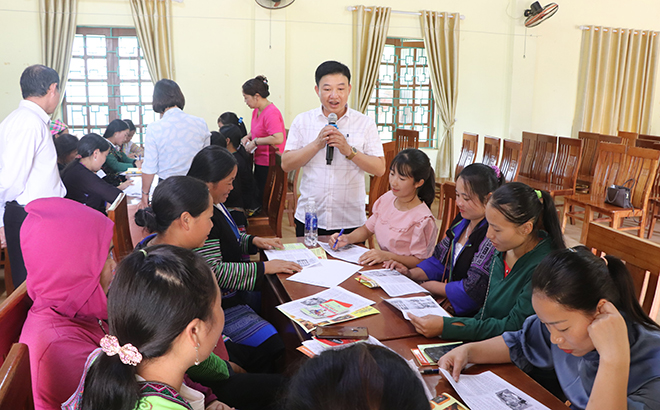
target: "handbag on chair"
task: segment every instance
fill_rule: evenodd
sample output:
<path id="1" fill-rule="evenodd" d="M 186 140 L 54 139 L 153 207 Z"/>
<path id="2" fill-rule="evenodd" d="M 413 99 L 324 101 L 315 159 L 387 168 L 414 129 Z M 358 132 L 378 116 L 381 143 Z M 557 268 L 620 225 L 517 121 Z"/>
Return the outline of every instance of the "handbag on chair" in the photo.
<path id="1" fill-rule="evenodd" d="M 624 182 L 623 185 L 612 185 L 607 188 L 605 203 L 606 203 L 623 208 L 630 208 L 635 209 L 630 201 L 631 195 L 631 191 L 635 184 L 635 180 L 631 178 Z M 629 187 L 625 186 L 630 182 L 633 184 Z"/>

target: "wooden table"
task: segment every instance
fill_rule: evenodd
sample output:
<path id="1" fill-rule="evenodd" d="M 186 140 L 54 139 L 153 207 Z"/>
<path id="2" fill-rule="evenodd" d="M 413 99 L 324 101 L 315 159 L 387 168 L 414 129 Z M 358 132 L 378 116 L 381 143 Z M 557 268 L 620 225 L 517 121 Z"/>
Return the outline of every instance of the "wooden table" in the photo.
<path id="1" fill-rule="evenodd" d="M 544 405 L 553 410 L 566 410 L 567 406 L 517 367 L 510 363 L 508 364 L 499 364 L 475 365 L 462 372 L 465 374 L 478 374 L 489 370 L 523 391 Z M 408 360 L 413 359 L 411 349 L 421 344 L 436 343 L 440 342 L 438 339 L 430 340 L 420 335 L 417 336 L 397 339 L 382 342 L 383 344 L 395 351 Z M 460 397 L 456 392 L 448 381 L 438 374 L 424 375 L 422 377 L 432 394 L 448 393 L 457 399 L 462 401 Z"/>

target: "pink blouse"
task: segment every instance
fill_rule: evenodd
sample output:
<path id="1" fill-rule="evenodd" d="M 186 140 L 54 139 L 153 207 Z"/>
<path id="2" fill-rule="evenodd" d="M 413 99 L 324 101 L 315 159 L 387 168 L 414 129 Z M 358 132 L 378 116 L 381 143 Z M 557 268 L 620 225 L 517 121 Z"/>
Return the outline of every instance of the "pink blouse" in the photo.
<path id="1" fill-rule="evenodd" d="M 251 125 L 251 133 L 252 139 L 261 138 L 269 136 L 279 132 L 283 133 L 284 138 L 283 142 L 274 148 L 269 145 L 259 145 L 254 154 L 254 163 L 258 165 L 269 166 L 270 151 L 276 149 L 283 153 L 286 141 L 286 132 L 283 118 L 279 110 L 273 103 L 266 106 L 260 115 L 258 109 L 253 110 Z"/>
<path id="2" fill-rule="evenodd" d="M 392 191 L 388 191 L 375 202 L 372 214 L 364 225 L 369 231 L 374 233 L 381 249 L 403 256 L 414 256 L 420 259 L 429 258 L 432 254 L 438 234 L 438 230 L 435 219 L 427 205 L 423 203 L 408 211 L 399 211 L 394 205 L 395 197 Z"/>

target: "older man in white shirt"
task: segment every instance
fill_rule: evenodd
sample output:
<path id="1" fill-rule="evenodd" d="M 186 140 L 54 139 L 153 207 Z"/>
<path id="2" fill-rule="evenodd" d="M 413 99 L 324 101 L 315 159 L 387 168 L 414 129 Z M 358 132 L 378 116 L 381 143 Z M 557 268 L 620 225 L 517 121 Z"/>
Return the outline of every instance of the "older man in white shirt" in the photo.
<path id="1" fill-rule="evenodd" d="M 12 272 L 13 283 L 16 287 L 25 280 L 26 274 L 20 246 L 20 228 L 26 216 L 24 206 L 32 200 L 47 197 L 65 197 L 66 190 L 60 178 L 57 165 L 57 155 L 49 128 L 51 115 L 55 110 L 60 101 L 59 77 L 56 71 L 43 65 L 34 65 L 25 69 L 21 76 L 20 83 L 23 99 L 16 110 L 11 113 L 0 125 L 0 240 L 3 246 L 7 246 Z"/>
<path id="2" fill-rule="evenodd" d="M 378 176 L 385 174 L 385 163 L 382 145 L 375 123 L 371 118 L 355 110 L 348 108 L 347 103 L 351 91 L 350 78 L 350 70 L 344 64 L 334 61 L 326 61 L 317 68 L 315 75 L 316 84 L 315 89 L 322 107 L 297 115 L 291 126 L 282 160 L 282 169 L 287 172 L 302 167 L 303 174 L 300 186 L 301 195 L 295 215 L 297 236 L 304 236 L 305 205 L 313 198 L 317 206 L 319 235 L 330 235 L 343 229 L 348 233 L 366 222 L 365 205 L 365 172 Z M 326 145 L 335 148 L 334 158 L 330 164 L 326 163 Z M 332 113 L 337 115 L 336 127 L 328 124 L 328 116 Z"/>

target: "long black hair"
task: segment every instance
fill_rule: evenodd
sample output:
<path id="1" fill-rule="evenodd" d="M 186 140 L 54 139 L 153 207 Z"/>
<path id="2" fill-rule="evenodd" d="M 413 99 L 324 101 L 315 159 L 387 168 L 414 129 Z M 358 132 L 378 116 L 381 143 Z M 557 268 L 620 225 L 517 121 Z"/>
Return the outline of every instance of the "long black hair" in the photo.
<path id="1" fill-rule="evenodd" d="M 108 294 L 108 312 L 109 334 L 116 337 L 121 346 L 130 343 L 142 354 L 143 360 L 161 357 L 169 351 L 174 341 L 186 328 L 192 320 L 199 319 L 207 323 L 214 319 L 213 307 L 218 296 L 217 284 L 205 260 L 192 251 L 169 245 L 158 245 L 128 255 L 117 267 L 116 274 Z M 136 367 L 122 363 L 118 355 L 109 356 L 101 352 L 92 365 L 86 376 L 81 406 L 83 410 L 107 409 L 114 410 L 131 410 L 137 407 L 140 396 L 140 386 L 136 379 Z"/>
<path id="2" fill-rule="evenodd" d="M 62 176 L 66 175 L 72 167 L 79 163 L 82 158 L 86 158 L 92 155 L 98 149 L 101 153 L 110 150 L 111 144 L 106 139 L 95 133 L 91 133 L 82 137 L 78 142 L 77 149 L 78 153 L 75 159 L 62 170 Z"/>
<path id="3" fill-rule="evenodd" d="M 364 343 L 359 343 L 343 349 L 326 351 L 307 361 L 291 380 L 284 408 L 286 410 L 326 410 L 343 409 L 366 410 L 376 409 L 383 410 L 429 410 L 429 404 L 421 381 L 404 360 L 400 356 L 386 348 Z"/>
<path id="4" fill-rule="evenodd" d="M 492 193 L 500 187 L 504 182 L 504 178 L 501 172 L 495 170 L 493 167 L 479 163 L 475 163 L 467 166 L 462 170 L 456 178 L 456 182 L 460 178 L 462 179 L 465 186 L 469 192 L 477 196 L 482 204 L 485 205 L 488 199 L 488 195 Z"/>
<path id="5" fill-rule="evenodd" d="M 198 179 L 186 176 L 174 176 L 168 178 L 159 184 L 154 191 L 151 207 L 138 210 L 135 216 L 135 221 L 138 226 L 145 227 L 151 232 L 162 233 L 166 231 L 174 221 L 180 217 L 184 212 L 188 212 L 192 217 L 197 217 L 207 210 L 209 203 L 209 191 L 207 185 Z"/>
<path id="6" fill-rule="evenodd" d="M 225 126 L 231 124 L 238 126 L 241 131 L 243 137 L 247 135 L 247 130 L 244 122 L 242 117 L 238 117 L 235 113 L 231 112 L 225 112 L 219 116 L 218 121 L 222 123 L 224 127 Z"/>
<path id="7" fill-rule="evenodd" d="M 193 159 L 191 166 L 187 174 L 187 176 L 196 178 L 204 182 L 215 183 L 228 177 L 237 165 L 237 161 L 233 155 L 225 148 L 218 146 L 211 145 L 204 148 L 197 153 Z"/>
<path id="8" fill-rule="evenodd" d="M 591 314 L 595 313 L 598 303 L 602 299 L 610 301 L 619 311 L 624 312 L 628 319 L 651 330 L 660 330 L 660 326 L 644 312 L 637 299 L 632 278 L 624 263 L 618 258 L 613 256 L 597 257 L 586 248 L 581 246 L 574 248 L 556 251 L 547 256 L 536 268 L 532 277 L 532 288 L 534 292 L 538 292 L 572 310 L 576 310 Z"/>
<path id="9" fill-rule="evenodd" d="M 123 120 L 118 119 L 114 119 L 116 120 L 111 121 L 106 130 L 103 136 L 103 137 L 107 139 L 113 137 L 115 133 L 130 129 L 129 125 Z"/>
<path id="10" fill-rule="evenodd" d="M 421 201 L 425 203 L 430 208 L 435 196 L 435 175 L 428 156 L 423 152 L 417 149 L 406 149 L 399 152 L 392 161 L 390 167 L 390 171 L 396 170 L 401 176 L 410 177 L 416 182 L 424 180 L 423 185 L 417 189 L 417 195 Z"/>
<path id="11" fill-rule="evenodd" d="M 79 141 L 77 137 L 73 135 L 65 133 L 66 134 L 61 134 L 58 138 L 54 139 L 54 143 L 56 150 L 58 161 L 63 163 L 67 156 L 77 149 Z"/>
<path id="12" fill-rule="evenodd" d="M 553 245 L 553 249 L 565 249 L 565 245 L 562 232 L 553 198 L 548 192 L 534 189 L 523 183 L 517 182 L 512 182 L 502 186 L 495 191 L 491 197 L 488 203 L 498 211 L 510 222 L 519 226 L 529 221 L 533 222 L 533 229 L 532 234 L 536 234 L 540 230 L 544 230 L 548 233 Z"/>

